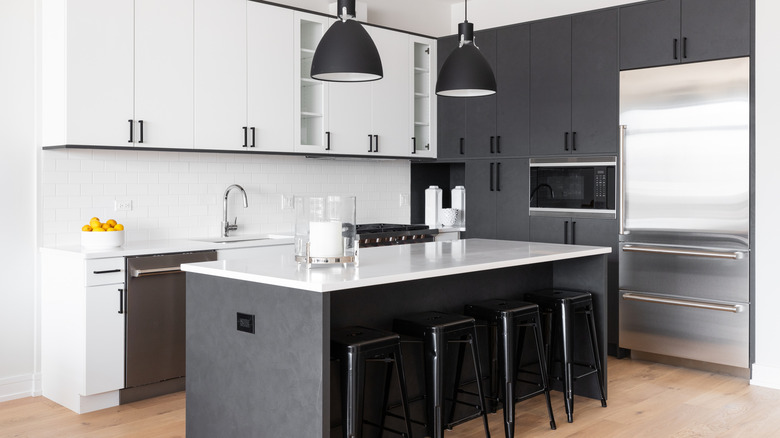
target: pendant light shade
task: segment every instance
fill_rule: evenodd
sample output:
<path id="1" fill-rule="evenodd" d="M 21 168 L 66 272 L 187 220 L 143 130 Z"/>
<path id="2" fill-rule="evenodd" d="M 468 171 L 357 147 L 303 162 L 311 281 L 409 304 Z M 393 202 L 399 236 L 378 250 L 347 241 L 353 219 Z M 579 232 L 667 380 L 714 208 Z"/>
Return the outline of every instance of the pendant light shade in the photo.
<path id="1" fill-rule="evenodd" d="M 466 20 L 459 24 L 460 45 L 449 56 L 445 61 L 439 73 L 436 88 L 436 94 L 441 96 L 456 97 L 474 97 L 490 95 L 496 93 L 497 86 L 494 74 L 490 65 L 474 42 L 474 26 Z"/>
<path id="2" fill-rule="evenodd" d="M 377 80 L 383 78 L 383 68 L 379 53 L 371 37 L 361 24 L 352 19 L 355 15 L 355 0 L 338 0 L 339 20 L 335 22 L 322 37 L 314 53 L 311 69 L 311 77 L 322 81 L 343 82 L 363 82 Z"/>

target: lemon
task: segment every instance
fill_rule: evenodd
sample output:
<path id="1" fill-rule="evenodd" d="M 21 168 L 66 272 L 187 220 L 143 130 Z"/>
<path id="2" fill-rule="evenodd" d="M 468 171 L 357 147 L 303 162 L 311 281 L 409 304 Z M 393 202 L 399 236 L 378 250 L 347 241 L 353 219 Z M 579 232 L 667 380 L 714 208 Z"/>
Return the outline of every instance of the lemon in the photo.
<path id="1" fill-rule="evenodd" d="M 89 222 L 93 222 L 95 221 L 100 222 L 100 219 L 97 217 L 92 217 L 89 221 Z"/>
<path id="2" fill-rule="evenodd" d="M 111 227 L 113 227 L 118 224 L 117 223 L 114 219 L 109 219 L 109 220 L 105 222 Z"/>
<path id="3" fill-rule="evenodd" d="M 106 230 L 111 227 L 110 226 L 108 223 L 103 223 L 101 227 L 102 228 L 105 230 Z"/>
<path id="4" fill-rule="evenodd" d="M 92 227 L 89 225 L 85 225 L 82 227 L 82 231 L 89 232 L 93 231 L 92 230 Z"/>
<path id="5" fill-rule="evenodd" d="M 98 220 L 91 220 L 89 224 L 93 229 L 96 228 L 98 228 L 102 226 L 102 223 Z"/>
<path id="6" fill-rule="evenodd" d="M 107 232 L 111 232 L 116 231 L 115 228 L 110 227 L 106 229 Z"/>
<path id="7" fill-rule="evenodd" d="M 124 230 L 124 226 L 121 224 L 117 224 L 113 227 L 115 231 L 120 231 Z"/>
<path id="8" fill-rule="evenodd" d="M 99 228 L 95 228 L 94 227 L 93 232 L 105 232 L 106 230 L 102 228 L 98 227 Z"/>

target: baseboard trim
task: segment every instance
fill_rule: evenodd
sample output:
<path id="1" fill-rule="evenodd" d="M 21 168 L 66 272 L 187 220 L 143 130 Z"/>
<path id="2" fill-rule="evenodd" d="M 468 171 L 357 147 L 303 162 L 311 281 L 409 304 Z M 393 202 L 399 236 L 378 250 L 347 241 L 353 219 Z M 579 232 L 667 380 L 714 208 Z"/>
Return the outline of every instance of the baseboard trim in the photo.
<path id="1" fill-rule="evenodd" d="M 23 375 L 0 378 L 0 402 L 8 401 L 28 397 L 40 395 L 40 375 L 32 374 Z"/>
<path id="2" fill-rule="evenodd" d="M 750 381 L 751 385 L 759 386 L 776 389 L 780 389 L 780 367 L 772 366 L 765 366 L 755 363 L 752 368 L 752 377 Z"/>

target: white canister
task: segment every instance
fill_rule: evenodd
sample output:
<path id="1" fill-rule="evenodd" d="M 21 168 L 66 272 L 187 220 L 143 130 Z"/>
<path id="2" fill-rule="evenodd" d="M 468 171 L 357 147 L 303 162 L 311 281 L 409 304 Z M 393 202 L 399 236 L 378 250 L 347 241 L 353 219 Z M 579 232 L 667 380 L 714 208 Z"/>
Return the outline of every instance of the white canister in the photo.
<path id="1" fill-rule="evenodd" d="M 464 186 L 457 186 L 451 190 L 452 208 L 458 210 L 458 215 L 457 226 L 461 227 L 465 227 L 466 223 L 466 214 L 465 216 L 466 208 L 466 194 Z"/>
<path id="2" fill-rule="evenodd" d="M 440 213 L 442 206 L 442 190 L 437 186 L 431 186 L 425 190 L 425 224 L 432 228 L 440 228 Z"/>

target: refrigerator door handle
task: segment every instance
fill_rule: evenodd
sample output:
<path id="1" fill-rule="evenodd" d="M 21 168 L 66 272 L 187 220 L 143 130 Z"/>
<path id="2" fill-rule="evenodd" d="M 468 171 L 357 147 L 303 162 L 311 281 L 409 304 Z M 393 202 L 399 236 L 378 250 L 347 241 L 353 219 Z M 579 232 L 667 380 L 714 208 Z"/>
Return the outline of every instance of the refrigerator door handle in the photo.
<path id="1" fill-rule="evenodd" d="M 621 295 L 624 300 L 663 304 L 711 310 L 735 313 L 740 313 L 745 310 L 744 306 L 737 304 L 733 305 L 727 304 L 720 304 L 700 301 L 672 298 L 666 298 L 634 292 L 625 292 Z"/>
<path id="2" fill-rule="evenodd" d="M 621 249 L 626 252 L 632 252 L 675 255 L 702 257 L 724 259 L 740 260 L 744 258 L 744 253 L 741 251 L 718 251 L 694 248 L 676 248 L 660 246 L 649 246 L 643 245 L 625 244 Z"/>
<path id="3" fill-rule="evenodd" d="M 625 229 L 625 172 L 625 141 L 627 125 L 619 125 L 619 159 L 618 163 L 619 181 L 619 190 L 618 188 L 619 196 L 619 216 L 618 220 L 619 226 L 619 235 L 625 235 L 629 233 Z"/>

